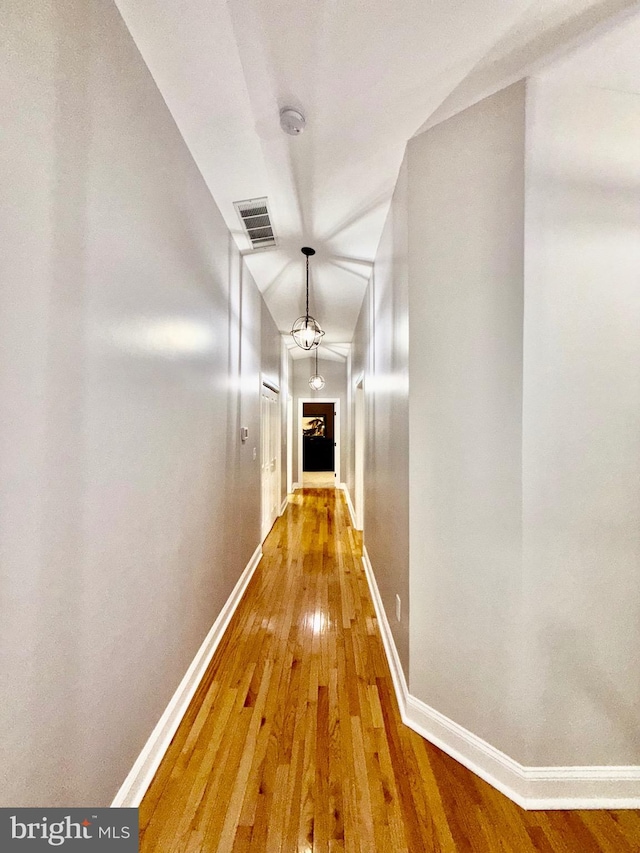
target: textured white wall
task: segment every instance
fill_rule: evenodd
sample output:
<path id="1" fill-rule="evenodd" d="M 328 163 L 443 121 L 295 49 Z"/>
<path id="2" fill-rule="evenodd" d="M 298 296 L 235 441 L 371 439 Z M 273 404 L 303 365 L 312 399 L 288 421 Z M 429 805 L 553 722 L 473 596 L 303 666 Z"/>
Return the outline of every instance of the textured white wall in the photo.
<path id="1" fill-rule="evenodd" d="M 530 677 L 526 723 L 531 741 L 529 759 L 531 764 L 639 764 L 640 650 L 640 233 L 640 95 L 578 85 L 556 84 L 551 77 L 528 86 L 526 249 L 523 446 L 525 587 Z"/>
<path id="2" fill-rule="evenodd" d="M 3 118 L 1 222 L 3 272 L 1 294 L 0 555 L 2 568 L 0 638 L 2 680 L 0 802 L 8 806 L 108 804 L 124 779 L 260 539 L 260 474 L 250 449 L 259 446 L 259 396 L 261 357 L 261 298 L 239 258 L 220 215 L 114 5 L 93 0 L 9 0 L 3 5 Z M 250 427 L 250 443 L 239 443 L 240 425 Z"/>
<path id="3" fill-rule="evenodd" d="M 519 662 L 514 640 L 521 585 L 521 449 L 525 87 L 522 83 L 504 90 L 410 141 L 408 148 L 409 273 L 410 575 L 411 603 L 409 688 L 415 696 L 513 756 L 521 755 L 518 714 L 512 703 Z"/>

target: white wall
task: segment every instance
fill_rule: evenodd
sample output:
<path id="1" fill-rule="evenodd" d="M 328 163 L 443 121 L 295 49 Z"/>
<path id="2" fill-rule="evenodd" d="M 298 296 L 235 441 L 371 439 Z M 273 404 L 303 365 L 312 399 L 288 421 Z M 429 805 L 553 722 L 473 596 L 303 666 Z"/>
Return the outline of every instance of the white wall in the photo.
<path id="1" fill-rule="evenodd" d="M 282 501 L 286 499 L 288 492 L 288 454 L 293 461 L 293 454 L 295 450 L 295 443 L 294 438 L 295 434 L 293 420 L 295 416 L 292 387 L 293 375 L 293 360 L 285 341 L 284 336 L 281 336 L 281 372 L 280 376 L 281 382 L 280 389 L 281 417 L 281 493 Z M 292 469 L 291 473 L 292 483 L 296 479 L 291 462 Z M 290 436 L 288 420 L 289 415 L 292 419 Z M 289 436 L 291 439 L 291 448 L 288 449 Z M 288 402 L 291 395 L 291 403 Z"/>
<path id="2" fill-rule="evenodd" d="M 124 779 L 260 539 L 260 463 L 239 439 L 240 425 L 248 426 L 258 448 L 262 299 L 239 258 L 220 215 L 114 5 L 94 0 L 8 0 L 3 7 L 3 129 L 0 239 L 2 243 L 0 513 L 1 607 L 0 804 L 10 806 L 109 804 Z"/>
<path id="3" fill-rule="evenodd" d="M 364 540 L 405 675 L 409 672 L 409 507 L 408 338 L 408 172 L 406 162 L 402 165 L 354 337 L 350 376 L 351 406 L 355 407 L 355 384 L 364 373 L 365 411 L 365 495 Z M 348 481 L 352 498 L 355 494 L 354 469 L 355 451 L 352 437 L 351 468 Z M 396 620 L 395 595 L 401 598 L 401 621 Z"/>
<path id="4" fill-rule="evenodd" d="M 518 713 L 513 704 L 519 662 L 515 639 L 521 587 L 521 449 L 525 87 L 520 82 L 411 140 L 407 148 L 409 232 L 409 326 L 410 522 L 411 654 L 409 688 L 415 696 L 511 755 L 521 755 Z"/>
<path id="5" fill-rule="evenodd" d="M 278 389 L 279 400 L 281 449 L 280 458 L 280 494 L 279 507 L 287 496 L 286 450 L 287 436 L 286 432 L 287 400 L 289 385 L 290 363 L 291 359 L 284 344 L 282 335 L 279 331 L 269 310 L 262 299 L 261 322 L 261 381 Z"/>
<path id="6" fill-rule="evenodd" d="M 411 140 L 354 339 L 351 382 L 364 370 L 368 417 L 365 538 L 402 664 L 409 660 L 409 693 L 527 766 L 638 765 L 640 757 L 636 710 L 640 705 L 640 593 L 637 580 L 640 563 L 640 334 L 640 216 L 637 192 L 640 180 L 640 95 L 565 83 L 550 75 L 542 79 L 516 84 Z M 405 457 L 409 481 L 410 626 L 407 646 L 393 616 L 393 592 L 403 583 L 404 528 L 384 516 L 383 508 L 401 505 L 383 471 L 401 471 Z M 400 318 L 408 275 L 409 342 L 408 377 L 409 449 L 393 416 L 402 412 L 402 373 L 393 376 L 394 319 Z"/>
<path id="7" fill-rule="evenodd" d="M 640 764 L 640 740 L 638 734 L 640 631 L 640 217 L 640 95 L 606 89 L 556 83 L 553 77 L 529 83 L 527 109 L 527 192 L 523 447 L 524 479 L 524 545 L 530 682 L 526 723 L 531 741 L 529 759 L 532 764 Z"/>

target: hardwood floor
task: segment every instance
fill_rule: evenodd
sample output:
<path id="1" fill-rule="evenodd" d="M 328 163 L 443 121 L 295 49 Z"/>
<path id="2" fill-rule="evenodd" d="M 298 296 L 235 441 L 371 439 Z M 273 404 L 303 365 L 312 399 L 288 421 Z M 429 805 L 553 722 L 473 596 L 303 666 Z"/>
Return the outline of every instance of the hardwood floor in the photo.
<path id="1" fill-rule="evenodd" d="M 334 472 L 308 472 L 304 471 L 302 475 L 302 481 L 301 485 L 303 489 L 312 488 L 335 488 L 335 476 Z"/>
<path id="2" fill-rule="evenodd" d="M 361 560 L 361 540 L 350 524 L 343 494 L 333 489 L 299 490 L 265 542 L 264 556 L 140 809 L 141 851 L 237 853 L 241 851 L 399 853 L 441 851 L 483 853 L 630 853 L 640 851 L 640 811 L 526 812 L 401 723 Z"/>

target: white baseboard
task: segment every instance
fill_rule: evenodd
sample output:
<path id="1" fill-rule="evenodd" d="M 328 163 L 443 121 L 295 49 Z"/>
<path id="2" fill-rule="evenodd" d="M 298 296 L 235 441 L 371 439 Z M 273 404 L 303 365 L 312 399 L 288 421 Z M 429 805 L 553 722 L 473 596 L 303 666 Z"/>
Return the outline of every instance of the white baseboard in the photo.
<path id="1" fill-rule="evenodd" d="M 301 488 L 302 487 L 300 483 L 298 482 L 294 482 L 292 485 L 292 491 L 294 491 Z"/>
<path id="2" fill-rule="evenodd" d="M 374 605 L 401 715 L 405 724 L 482 778 L 526 810 L 579 809 L 640 809 L 640 767 L 593 766 L 589 767 L 534 767 L 524 766 L 465 728 L 410 694 L 379 592 L 369 556 L 365 546 L 362 558 Z"/>
<path id="3" fill-rule="evenodd" d="M 386 615 L 366 546 L 363 546 L 363 552 L 362 561 L 369 586 L 378 622 L 395 692 L 403 722 L 409 726 L 406 717 L 406 700 L 409 694 L 405 676 Z"/>
<path id="4" fill-rule="evenodd" d="M 281 505 L 279 512 L 279 516 L 282 516 L 286 510 L 288 503 L 288 494 L 284 499 Z"/>
<path id="5" fill-rule="evenodd" d="M 252 576 L 262 556 L 261 544 L 253 554 L 208 634 L 194 658 L 181 682 L 113 801 L 110 807 L 138 807 L 142 800 L 180 724 Z"/>
<path id="6" fill-rule="evenodd" d="M 344 491 L 345 497 L 351 520 L 352 526 L 356 529 L 358 529 L 356 518 L 355 508 L 354 508 L 348 487 L 346 483 L 342 483 L 339 487 Z"/>

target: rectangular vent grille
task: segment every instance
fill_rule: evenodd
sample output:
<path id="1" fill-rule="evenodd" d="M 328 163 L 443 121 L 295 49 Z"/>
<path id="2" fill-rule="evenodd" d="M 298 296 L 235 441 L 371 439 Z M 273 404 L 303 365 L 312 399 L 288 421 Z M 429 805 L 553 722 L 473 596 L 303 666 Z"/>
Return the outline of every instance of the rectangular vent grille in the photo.
<path id="1" fill-rule="evenodd" d="M 253 248 L 261 248 L 278 245 L 276 239 L 271 222 L 266 197 L 235 202 L 234 205 Z"/>

